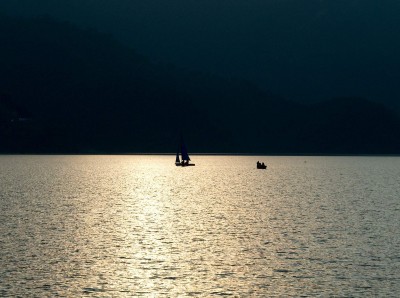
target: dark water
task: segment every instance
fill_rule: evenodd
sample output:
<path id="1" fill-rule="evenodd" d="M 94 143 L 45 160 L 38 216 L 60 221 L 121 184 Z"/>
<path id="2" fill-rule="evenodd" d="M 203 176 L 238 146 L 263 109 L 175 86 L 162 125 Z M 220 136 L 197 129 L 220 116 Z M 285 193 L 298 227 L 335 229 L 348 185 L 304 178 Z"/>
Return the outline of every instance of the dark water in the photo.
<path id="1" fill-rule="evenodd" d="M 0 296 L 43 297 L 130 297 L 134 296 L 157 297 L 187 297 L 232 296 L 236 297 L 307 296 L 362 297 L 369 296 L 400 296 L 400 158 L 382 157 L 225 157 L 193 156 L 196 167 L 182 168 L 174 167 L 174 156 L 0 156 Z M 268 163 L 268 170 L 254 170 L 257 159 Z"/>

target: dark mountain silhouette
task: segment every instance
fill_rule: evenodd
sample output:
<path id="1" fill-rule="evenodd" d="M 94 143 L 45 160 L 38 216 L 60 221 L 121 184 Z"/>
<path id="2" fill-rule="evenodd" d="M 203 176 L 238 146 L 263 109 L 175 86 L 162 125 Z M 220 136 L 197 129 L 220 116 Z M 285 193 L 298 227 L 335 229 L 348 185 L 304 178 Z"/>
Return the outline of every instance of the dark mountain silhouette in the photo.
<path id="1" fill-rule="evenodd" d="M 400 0 L 339 0 L 333 1 L 311 0 L 228 0 L 211 1 L 207 0 L 148 0 L 57 0 L 16 0 L 10 1 L 0 1 L 0 10 L 14 15 L 33 16 L 48 14 L 57 19 L 69 21 L 81 27 L 93 27 L 112 34 L 118 39 L 157 61 L 172 63 L 178 66 L 226 76 L 234 75 L 250 80 L 265 89 L 302 102 L 345 96 L 359 96 L 393 106 L 399 111 L 400 88 L 398 82 L 400 75 Z"/>
<path id="2" fill-rule="evenodd" d="M 169 65 L 158 65 L 107 35 L 91 30 L 81 30 L 68 23 L 57 22 L 47 17 L 32 19 L 18 19 L 0 16 L 0 66 L 0 152 L 23 153 L 106 153 L 141 152 L 174 152 L 180 133 L 183 132 L 192 152 L 218 152 L 296 154 L 398 154 L 400 150 L 400 122 L 398 117 L 384 106 L 361 99 L 349 98 L 305 105 L 293 102 L 268 94 L 249 82 L 237 79 L 226 79 L 201 73 L 184 71 Z"/>

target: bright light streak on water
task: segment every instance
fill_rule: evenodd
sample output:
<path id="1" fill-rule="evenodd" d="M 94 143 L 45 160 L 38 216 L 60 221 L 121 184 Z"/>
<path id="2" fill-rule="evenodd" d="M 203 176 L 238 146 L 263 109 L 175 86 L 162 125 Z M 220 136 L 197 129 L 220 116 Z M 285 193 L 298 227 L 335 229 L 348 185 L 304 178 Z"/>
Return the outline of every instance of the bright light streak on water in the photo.
<path id="1" fill-rule="evenodd" d="M 130 297 L 135 296 L 175 297 L 180 296 L 302 296 L 400 296 L 400 158 L 378 157 L 223 157 L 192 156 L 196 166 L 187 168 L 175 167 L 173 156 L 0 156 L 0 296 Z M 257 159 L 269 165 L 266 171 L 254 169 Z"/>

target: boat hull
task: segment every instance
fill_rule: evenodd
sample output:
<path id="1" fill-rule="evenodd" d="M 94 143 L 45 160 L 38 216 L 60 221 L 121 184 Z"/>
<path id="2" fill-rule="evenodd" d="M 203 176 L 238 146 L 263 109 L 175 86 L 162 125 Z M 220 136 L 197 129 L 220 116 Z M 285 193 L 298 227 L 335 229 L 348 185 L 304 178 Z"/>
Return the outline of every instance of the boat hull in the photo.
<path id="1" fill-rule="evenodd" d="M 176 166 L 184 167 L 191 166 L 195 166 L 195 164 L 183 164 L 183 165 L 180 163 L 175 163 Z"/>
<path id="2" fill-rule="evenodd" d="M 257 169 L 266 169 L 267 167 L 265 164 L 264 166 L 260 165 L 261 166 L 257 166 Z"/>

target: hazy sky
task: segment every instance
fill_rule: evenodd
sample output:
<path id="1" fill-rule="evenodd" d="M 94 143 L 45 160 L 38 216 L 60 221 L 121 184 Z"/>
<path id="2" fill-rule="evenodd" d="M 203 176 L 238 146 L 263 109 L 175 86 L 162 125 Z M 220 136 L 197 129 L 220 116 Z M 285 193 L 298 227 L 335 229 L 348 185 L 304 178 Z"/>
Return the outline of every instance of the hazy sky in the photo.
<path id="1" fill-rule="evenodd" d="M 46 14 L 84 26 L 93 27 L 112 34 L 154 60 L 173 64 L 182 67 L 249 79 L 272 92 L 294 99 L 325 99 L 337 96 L 362 96 L 370 99 L 397 102 L 400 95 L 399 79 L 400 75 L 400 1 L 396 0 L 214 0 L 140 0 L 57 0 L 0 0 L 0 9 L 10 14 L 35 15 Z"/>

